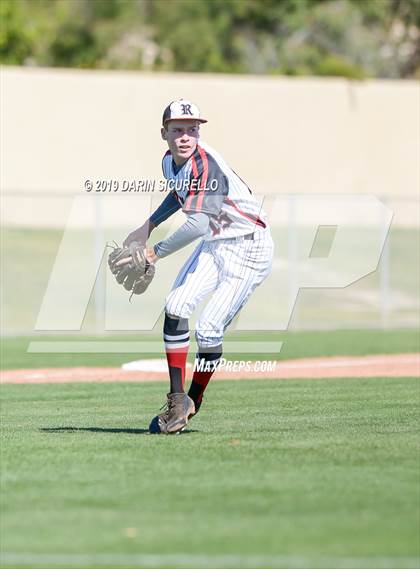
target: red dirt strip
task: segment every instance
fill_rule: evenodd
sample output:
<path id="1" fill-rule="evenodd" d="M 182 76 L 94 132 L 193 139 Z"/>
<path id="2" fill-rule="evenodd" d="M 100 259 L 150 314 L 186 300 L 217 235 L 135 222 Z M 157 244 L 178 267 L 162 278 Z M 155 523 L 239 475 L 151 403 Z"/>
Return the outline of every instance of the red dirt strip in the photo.
<path id="1" fill-rule="evenodd" d="M 347 356 L 277 361 L 274 369 L 269 371 L 259 371 L 254 368 L 254 362 L 249 362 L 250 369 L 245 369 L 234 371 L 224 368 L 217 371 L 213 378 L 217 380 L 255 379 L 292 379 L 297 378 L 306 379 L 360 377 L 418 377 L 420 373 L 420 354 L 394 354 L 353 357 Z M 55 368 L 6 370 L 1 372 L 0 383 L 6 384 L 93 382 L 150 382 L 167 380 L 169 375 L 165 372 L 143 371 L 127 371 L 120 368 L 100 367 L 75 367 L 73 368 Z"/>

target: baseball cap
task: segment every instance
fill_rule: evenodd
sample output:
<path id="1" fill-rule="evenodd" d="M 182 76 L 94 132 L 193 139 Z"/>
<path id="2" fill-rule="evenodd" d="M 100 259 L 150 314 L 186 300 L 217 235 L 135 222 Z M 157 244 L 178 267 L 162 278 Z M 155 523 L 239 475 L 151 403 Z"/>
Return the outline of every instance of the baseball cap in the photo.
<path id="1" fill-rule="evenodd" d="M 201 123 L 205 123 L 208 121 L 200 117 L 200 111 L 197 105 L 188 100 L 182 98 L 171 102 L 165 109 L 163 114 L 162 121 L 163 127 L 169 120 L 196 120 Z"/>

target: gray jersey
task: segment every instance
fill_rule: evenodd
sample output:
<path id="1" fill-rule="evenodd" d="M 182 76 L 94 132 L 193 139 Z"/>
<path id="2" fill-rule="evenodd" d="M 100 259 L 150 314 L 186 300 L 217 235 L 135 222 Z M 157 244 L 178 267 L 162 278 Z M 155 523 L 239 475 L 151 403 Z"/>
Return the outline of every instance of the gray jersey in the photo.
<path id="1" fill-rule="evenodd" d="M 261 205 L 244 181 L 232 170 L 217 152 L 205 143 L 200 142 L 192 156 L 182 166 L 176 166 L 169 151 L 165 154 L 162 164 L 163 173 L 166 179 L 171 181 L 173 194 L 185 213 L 204 213 L 209 216 L 210 222 L 204 239 L 209 240 L 229 238 L 247 234 L 264 229 L 267 225 L 267 216 L 262 210 Z"/>

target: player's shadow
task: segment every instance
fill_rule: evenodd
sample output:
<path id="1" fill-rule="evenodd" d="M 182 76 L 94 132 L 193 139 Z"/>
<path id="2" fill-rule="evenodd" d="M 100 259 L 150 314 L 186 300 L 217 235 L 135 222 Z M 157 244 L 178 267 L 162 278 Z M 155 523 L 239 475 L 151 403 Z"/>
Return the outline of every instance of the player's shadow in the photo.
<path id="1" fill-rule="evenodd" d="M 79 432 L 83 431 L 88 432 L 111 433 L 139 434 L 145 434 L 149 432 L 148 429 L 141 429 L 119 428 L 112 428 L 90 427 L 69 427 L 65 426 L 63 427 L 59 427 L 43 428 L 39 429 L 44 432 L 58 433 L 59 432 Z"/>
<path id="2" fill-rule="evenodd" d="M 141 429 L 119 428 L 112 428 L 90 427 L 59 427 L 41 428 L 40 431 L 45 432 L 53 433 L 68 432 L 87 432 L 110 433 L 116 434 L 120 433 L 139 435 L 148 435 L 150 434 L 148 429 Z M 182 434 L 197 432 L 197 430 L 185 429 Z"/>

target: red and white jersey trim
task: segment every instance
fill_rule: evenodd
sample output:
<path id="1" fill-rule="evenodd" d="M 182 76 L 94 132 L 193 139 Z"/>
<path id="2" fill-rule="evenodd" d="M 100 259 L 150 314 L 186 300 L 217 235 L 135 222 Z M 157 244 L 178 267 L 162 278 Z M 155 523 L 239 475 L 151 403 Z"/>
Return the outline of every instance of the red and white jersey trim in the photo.
<path id="1" fill-rule="evenodd" d="M 162 165 L 164 174 L 167 179 L 173 179 L 177 181 L 196 179 L 200 180 L 198 193 L 183 189 L 175 192 L 176 196 L 184 211 L 202 211 L 209 213 L 210 221 L 209 231 L 203 239 L 210 240 L 236 237 L 262 230 L 267 227 L 267 215 L 262 209 L 262 205 L 242 179 L 231 169 L 219 153 L 205 143 L 200 141 L 197 150 L 183 166 L 175 174 L 171 153 L 167 152 L 164 157 Z M 213 172 L 215 165 L 226 181 L 226 194 L 219 204 L 217 213 L 211 212 L 205 207 L 202 209 L 203 204 L 209 203 L 206 189 L 211 182 L 209 178 L 209 163 L 211 159 Z"/>

